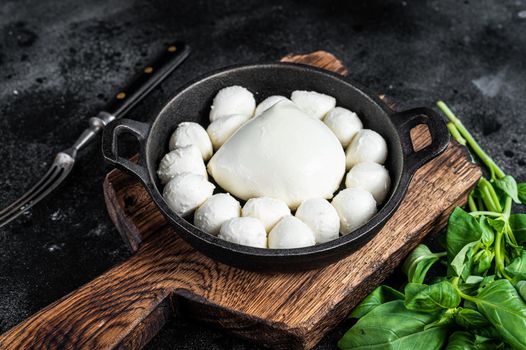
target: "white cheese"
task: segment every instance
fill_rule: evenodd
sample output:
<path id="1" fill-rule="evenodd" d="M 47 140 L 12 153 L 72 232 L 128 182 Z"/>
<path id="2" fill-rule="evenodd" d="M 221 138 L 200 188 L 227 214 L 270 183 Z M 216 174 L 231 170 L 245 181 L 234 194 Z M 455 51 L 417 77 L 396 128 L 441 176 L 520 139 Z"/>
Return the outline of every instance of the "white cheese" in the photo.
<path id="1" fill-rule="evenodd" d="M 200 124 L 193 122 L 181 122 L 172 135 L 169 142 L 169 149 L 173 150 L 177 148 L 193 145 L 198 147 L 204 160 L 208 160 L 212 156 L 213 150 L 212 144 L 206 131 Z"/>
<path id="2" fill-rule="evenodd" d="M 160 179 L 162 184 L 166 184 L 173 176 L 183 173 L 192 173 L 206 177 L 207 177 L 207 171 L 200 152 L 196 145 L 190 145 L 189 146 L 178 148 L 168 153 L 161 159 L 157 173 Z"/>
<path id="3" fill-rule="evenodd" d="M 336 103 L 336 99 L 334 97 L 313 91 L 303 91 L 295 90 L 291 95 L 291 100 L 302 110 L 308 115 L 314 118 L 318 119 L 322 119 L 331 109 L 335 107 Z"/>
<path id="4" fill-rule="evenodd" d="M 344 148 L 348 146 L 352 139 L 363 127 L 363 125 L 357 114 L 347 109 L 340 107 L 336 107 L 331 109 L 324 118 L 324 123 L 332 130 L 339 140 Z"/>
<path id="5" fill-rule="evenodd" d="M 284 100 L 289 100 L 285 97 L 280 95 L 274 95 L 268 97 L 260 103 L 257 106 L 255 110 L 254 117 L 258 116 L 278 102 Z"/>
<path id="6" fill-rule="evenodd" d="M 362 162 L 353 166 L 346 176 L 345 184 L 347 188 L 352 188 L 356 187 L 361 188 L 371 193 L 378 204 L 381 204 L 385 199 L 389 191 L 391 182 L 389 174 L 386 168 L 379 164 L 371 162 Z"/>
<path id="7" fill-rule="evenodd" d="M 360 188 L 349 188 L 341 191 L 336 195 L 332 201 L 332 204 L 338 213 L 340 220 L 340 232 L 345 235 L 350 233 L 370 220 L 376 213 L 376 203 L 372 195 L 368 192 Z"/>
<path id="8" fill-rule="evenodd" d="M 267 197 L 251 198 L 246 202 L 242 209 L 242 216 L 247 217 L 253 217 L 259 219 L 264 225 L 266 232 L 269 232 L 280 219 L 291 214 L 290 210 L 286 203 L 281 200 Z"/>
<path id="9" fill-rule="evenodd" d="M 212 142 L 213 146 L 215 150 L 219 149 L 229 137 L 243 125 L 249 118 L 248 116 L 239 114 L 236 114 L 228 116 L 216 120 L 210 124 L 206 130 Z"/>
<path id="10" fill-rule="evenodd" d="M 262 248 L 267 248 L 267 235 L 262 223 L 257 219 L 250 217 L 240 217 L 238 218 L 234 218 L 227 221 L 222 225 L 218 237 L 227 241 L 247 246 Z"/>
<path id="11" fill-rule="evenodd" d="M 286 216 L 277 223 L 268 236 L 268 247 L 274 249 L 285 249 L 307 247 L 315 244 L 315 236 L 311 229 L 299 219 L 293 216 Z"/>
<path id="12" fill-rule="evenodd" d="M 317 197 L 330 199 L 339 187 L 345 173 L 345 156 L 342 146 L 332 131 L 320 120 L 307 117 L 304 112 L 288 101 L 280 101 L 258 117 L 250 120 L 225 142 L 208 163 L 208 172 L 221 187 L 239 198 L 246 200 L 256 197 L 270 197 L 283 200 L 293 210 L 304 200 Z"/>
<path id="13" fill-rule="evenodd" d="M 208 197 L 212 196 L 215 187 L 212 183 L 208 182 L 205 177 L 190 173 L 184 173 L 175 176 L 165 185 L 163 192 L 163 196 L 168 206 L 177 214 L 181 216 L 185 216 L 189 214 L 203 203 Z"/>
<path id="14" fill-rule="evenodd" d="M 309 226 L 315 235 L 316 244 L 327 242 L 335 239 L 339 237 L 340 221 L 338 214 L 334 207 L 325 199 L 321 198 L 313 198 L 305 201 L 299 206 L 295 214 L 295 216 Z"/>
<path id="15" fill-rule="evenodd" d="M 230 195 L 226 193 L 219 193 L 210 197 L 195 211 L 194 218 L 194 225 L 205 232 L 217 236 L 220 230 L 222 224 L 230 219 L 240 216 L 241 208 L 239 201 L 238 201 Z"/>
<path id="16" fill-rule="evenodd" d="M 220 118 L 222 118 L 234 114 L 239 114 L 244 115 L 250 118 L 254 113 L 256 103 L 253 94 L 245 88 L 240 86 L 230 86 L 220 90 L 214 98 L 209 117 L 211 122 L 213 122 Z"/>
<path id="17" fill-rule="evenodd" d="M 384 164 L 387 157 L 387 146 L 386 142 L 381 135 L 374 131 L 369 129 L 362 129 L 353 138 L 346 150 L 346 164 L 347 170 L 359 162 L 373 162 L 381 164 Z"/>

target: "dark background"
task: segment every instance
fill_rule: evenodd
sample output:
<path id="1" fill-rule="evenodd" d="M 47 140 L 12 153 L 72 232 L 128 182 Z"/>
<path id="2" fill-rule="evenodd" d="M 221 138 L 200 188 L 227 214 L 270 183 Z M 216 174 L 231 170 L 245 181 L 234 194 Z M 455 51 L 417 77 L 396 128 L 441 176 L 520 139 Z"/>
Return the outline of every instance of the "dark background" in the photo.
<path id="1" fill-rule="evenodd" d="M 86 126 L 88 121 L 119 88 L 169 41 L 176 39 L 188 42 L 193 48 L 192 56 L 173 75 L 128 117 L 149 121 L 181 84 L 210 70 L 231 64 L 273 61 L 288 53 L 304 53 L 320 49 L 332 52 L 348 66 L 351 77 L 379 93 L 387 93 L 402 103 L 402 107 L 433 106 L 437 99 L 444 99 L 456 111 L 483 146 L 505 170 L 526 181 L 526 124 L 526 1 L 479 0 L 465 1 L 290 1 L 132 1 L 128 0 L 74 1 L 37 0 L 27 1 L 1 0 L 0 8 L 0 208 L 13 200 L 46 171 L 55 152 L 68 147 Z M 31 314 L 93 278 L 129 255 L 105 210 L 101 186 L 104 175 L 111 169 L 102 161 L 99 144 L 92 144 L 84 153 L 69 179 L 60 189 L 25 215 L 0 230 L 0 331 L 5 331 Z M 246 349 L 254 346 L 213 329 L 179 318 L 167 326 L 150 344 L 150 349 Z M 320 344 L 319 349 L 331 349 L 348 325 L 342 325 Z"/>

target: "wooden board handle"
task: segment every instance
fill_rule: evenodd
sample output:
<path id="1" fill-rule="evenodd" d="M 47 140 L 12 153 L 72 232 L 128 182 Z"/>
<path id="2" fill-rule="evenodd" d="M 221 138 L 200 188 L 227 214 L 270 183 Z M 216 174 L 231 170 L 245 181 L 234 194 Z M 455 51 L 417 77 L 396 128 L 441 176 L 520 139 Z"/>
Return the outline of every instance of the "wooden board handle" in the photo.
<path id="1" fill-rule="evenodd" d="M 190 291 L 202 288 L 196 283 L 191 280 L 178 282 L 166 280 L 166 271 L 175 270 L 181 259 L 172 255 L 180 253 L 181 248 L 170 247 L 176 241 L 167 236 L 174 232 L 165 230 L 152 240 L 144 244 L 139 251 L 130 258 L 87 284 L 45 308 L 0 336 L 0 349 L 91 349 L 140 348 L 145 345 L 164 323 L 171 313 L 171 296 L 175 288 L 182 288 Z"/>

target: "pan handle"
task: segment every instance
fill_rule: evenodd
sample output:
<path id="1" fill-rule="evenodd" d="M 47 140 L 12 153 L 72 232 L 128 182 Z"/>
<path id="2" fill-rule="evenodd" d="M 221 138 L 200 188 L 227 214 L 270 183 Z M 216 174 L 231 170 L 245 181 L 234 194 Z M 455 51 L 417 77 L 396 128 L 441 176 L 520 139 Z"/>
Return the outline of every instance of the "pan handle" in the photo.
<path id="1" fill-rule="evenodd" d="M 410 174 L 414 173 L 417 169 L 444 151 L 449 143 L 450 137 L 447 127 L 441 116 L 433 110 L 425 107 L 421 107 L 400 112 L 393 114 L 391 117 L 397 128 L 401 141 L 405 160 L 404 167 Z M 414 151 L 410 133 L 411 129 L 421 124 L 425 124 L 428 128 L 431 136 L 431 143 L 425 147 L 418 151 Z"/>
<path id="2" fill-rule="evenodd" d="M 148 124 L 129 119 L 120 119 L 113 121 L 106 126 L 103 132 L 102 149 L 103 155 L 106 161 L 130 174 L 136 176 L 145 186 L 149 187 L 151 182 L 144 158 L 146 141 L 150 130 L 150 125 Z M 124 133 L 132 134 L 136 138 L 140 145 L 139 157 L 138 164 L 132 161 L 119 155 L 118 146 L 118 137 Z"/>

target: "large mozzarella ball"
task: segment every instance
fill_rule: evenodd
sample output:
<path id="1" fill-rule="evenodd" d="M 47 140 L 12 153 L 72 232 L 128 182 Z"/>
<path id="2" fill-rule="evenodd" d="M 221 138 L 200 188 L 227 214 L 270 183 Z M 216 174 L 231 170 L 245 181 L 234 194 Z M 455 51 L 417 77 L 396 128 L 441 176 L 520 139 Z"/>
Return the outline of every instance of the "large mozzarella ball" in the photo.
<path id="1" fill-rule="evenodd" d="M 383 202 L 389 191 L 391 182 L 389 174 L 387 170 L 384 166 L 377 163 L 369 162 L 362 162 L 353 166 L 346 176 L 345 184 L 347 188 L 361 188 L 371 193 L 378 204 Z"/>
<path id="2" fill-rule="evenodd" d="M 194 218 L 194 225 L 200 229 L 212 235 L 218 235 L 222 224 L 230 219 L 240 216 L 241 210 L 240 202 L 229 194 L 223 193 L 219 193 L 210 197 L 195 211 Z"/>
<path id="3" fill-rule="evenodd" d="M 268 244 L 269 248 L 278 249 L 285 249 L 307 247 L 315 244 L 315 236 L 311 228 L 299 219 L 293 216 L 286 216 L 278 222 L 268 235 Z"/>
<path id="4" fill-rule="evenodd" d="M 332 201 L 332 204 L 338 213 L 340 220 L 340 232 L 345 235 L 350 233 L 370 220 L 377 212 L 376 203 L 372 195 L 368 192 L 360 188 L 349 188 L 341 191 L 336 195 Z"/>
<path id="5" fill-rule="evenodd" d="M 280 95 L 274 95 L 268 97 L 260 103 L 257 106 L 255 110 L 254 117 L 258 116 L 273 106 L 278 102 L 279 102 L 283 100 L 289 100 L 285 97 Z"/>
<path id="6" fill-rule="evenodd" d="M 253 94 L 245 88 L 240 86 L 232 86 L 221 89 L 213 100 L 209 117 L 211 122 L 213 122 L 218 119 L 234 114 L 239 114 L 244 115 L 250 118 L 254 113 L 256 103 Z"/>
<path id="7" fill-rule="evenodd" d="M 346 164 L 347 170 L 359 162 L 373 162 L 383 164 L 386 160 L 388 151 L 386 142 L 382 136 L 373 130 L 367 129 L 363 129 L 355 135 L 346 150 Z"/>
<path id="8" fill-rule="evenodd" d="M 218 237 L 227 241 L 247 246 L 262 248 L 267 248 L 267 236 L 263 224 L 258 219 L 250 217 L 239 217 L 237 218 L 233 218 L 225 222 L 221 227 Z"/>
<path id="9" fill-rule="evenodd" d="M 335 239 L 339 237 L 340 221 L 338 214 L 334 207 L 325 199 L 321 198 L 313 198 L 305 201 L 298 207 L 295 216 L 310 227 L 314 234 L 316 243 L 323 243 Z"/>
<path id="10" fill-rule="evenodd" d="M 280 219 L 291 214 L 290 210 L 286 203 L 278 199 L 267 197 L 261 197 L 257 198 L 250 198 L 245 204 L 242 209 L 242 217 L 252 217 L 256 218 L 262 222 L 265 228 L 266 232 L 269 232 Z"/>
<path id="11" fill-rule="evenodd" d="M 206 131 L 200 124 L 193 122 L 181 122 L 172 135 L 169 142 L 169 149 L 173 150 L 177 148 L 193 145 L 198 147 L 204 160 L 208 160 L 212 156 L 213 150 L 212 144 Z"/>
<path id="12" fill-rule="evenodd" d="M 324 123 L 332 130 L 344 148 L 348 146 L 352 139 L 363 127 L 363 125 L 357 114 L 347 109 L 340 107 L 335 107 L 328 112 L 324 119 Z"/>
<path id="13" fill-rule="evenodd" d="M 166 184 L 173 176 L 183 173 L 192 173 L 206 177 L 207 177 L 207 171 L 200 152 L 196 145 L 190 145 L 189 146 L 178 148 L 168 153 L 161 159 L 157 173 L 160 179 L 162 184 Z"/>
<path id="14" fill-rule="evenodd" d="M 177 214 L 181 216 L 185 216 L 189 214 L 203 203 L 208 198 L 212 195 L 215 187 L 212 183 L 208 182 L 206 178 L 202 176 L 190 173 L 185 173 L 174 176 L 166 185 L 163 191 L 163 197 L 170 208 Z"/>
<path id="15" fill-rule="evenodd" d="M 249 116 L 238 114 L 227 116 L 216 120 L 210 124 L 206 130 L 209 136 L 215 150 L 219 149 L 231 135 L 241 127 L 249 118 Z"/>
<path id="16" fill-rule="evenodd" d="M 331 109 L 335 107 L 336 103 L 336 99 L 334 97 L 323 94 L 313 91 L 304 91 L 296 90 L 291 94 L 291 99 L 296 105 L 298 107 L 310 116 L 318 119 L 322 119 Z"/>

